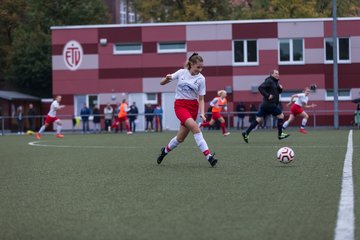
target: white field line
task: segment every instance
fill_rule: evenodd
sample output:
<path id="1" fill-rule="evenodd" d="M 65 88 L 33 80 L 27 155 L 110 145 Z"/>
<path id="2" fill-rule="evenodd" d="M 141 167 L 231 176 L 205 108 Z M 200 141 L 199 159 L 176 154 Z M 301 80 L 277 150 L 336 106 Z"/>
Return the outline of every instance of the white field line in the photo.
<path id="1" fill-rule="evenodd" d="M 337 221 L 335 231 L 335 235 L 334 240 L 355 240 L 355 228 L 354 205 L 354 196 L 353 173 L 352 167 L 353 151 L 353 140 L 352 136 L 353 134 L 352 130 L 350 130 L 348 138 L 347 150 L 344 163 L 343 172 L 341 191 L 339 206 L 337 217 Z"/>
<path id="2" fill-rule="evenodd" d="M 82 145 L 57 145 L 46 143 L 48 141 L 34 141 L 27 143 L 31 146 L 42 147 L 66 148 L 75 148 L 98 149 L 139 149 L 150 148 L 159 149 L 163 146 L 154 146 L 150 147 L 140 146 L 120 146 L 122 145 L 114 146 L 102 146 L 96 145 L 92 146 Z M 282 145 L 248 145 L 241 143 L 239 145 L 229 146 L 218 146 L 215 148 L 222 149 L 240 149 L 261 148 L 278 148 L 285 147 Z M 324 149 L 333 148 L 345 148 L 346 146 L 339 145 L 335 146 L 326 145 L 320 146 L 311 145 L 305 146 L 293 146 L 292 144 L 291 148 L 326 148 Z M 197 147 L 195 146 L 180 146 L 178 147 L 189 149 L 197 149 Z"/>

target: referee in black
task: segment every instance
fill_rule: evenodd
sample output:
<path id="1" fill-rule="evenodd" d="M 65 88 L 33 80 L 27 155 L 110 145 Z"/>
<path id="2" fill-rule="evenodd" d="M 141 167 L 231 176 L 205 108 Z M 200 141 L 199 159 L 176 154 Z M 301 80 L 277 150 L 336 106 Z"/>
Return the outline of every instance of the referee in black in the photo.
<path id="1" fill-rule="evenodd" d="M 279 70 L 273 70 L 270 76 L 266 78 L 264 82 L 258 87 L 259 92 L 263 95 L 263 100 L 256 115 L 256 120 L 252 122 L 246 131 L 242 133 L 243 138 L 246 143 L 248 143 L 249 137 L 250 132 L 260 123 L 264 120 L 264 117 L 270 114 L 278 118 L 277 124 L 278 130 L 278 138 L 279 140 L 287 138 L 290 134 L 283 133 L 283 128 L 282 128 L 284 120 L 284 115 L 281 110 L 278 106 L 279 102 L 279 96 L 282 91 L 282 87 L 279 83 Z"/>

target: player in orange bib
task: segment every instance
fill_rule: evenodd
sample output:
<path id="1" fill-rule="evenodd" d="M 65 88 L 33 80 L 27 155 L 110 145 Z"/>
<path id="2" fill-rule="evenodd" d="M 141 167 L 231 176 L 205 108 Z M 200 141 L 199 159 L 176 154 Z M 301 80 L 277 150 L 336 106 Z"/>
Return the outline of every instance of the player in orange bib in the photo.
<path id="1" fill-rule="evenodd" d="M 131 109 L 128 107 L 128 103 L 126 101 L 126 99 L 123 99 L 122 103 L 121 103 L 119 108 L 120 110 L 114 124 L 110 127 L 112 128 L 116 128 L 118 129 L 121 123 L 125 122 L 125 125 L 127 132 L 128 135 L 131 135 L 132 133 L 130 129 L 130 126 L 129 121 L 127 116 L 127 112 Z"/>
<path id="2" fill-rule="evenodd" d="M 227 94 L 225 90 L 219 90 L 218 93 L 218 97 L 216 97 L 210 102 L 210 106 L 212 106 L 212 117 L 210 121 L 209 122 L 207 121 L 199 124 L 200 127 L 205 127 L 212 126 L 214 125 L 216 120 L 219 120 L 223 135 L 226 136 L 230 135 L 230 132 L 227 131 L 225 125 L 225 119 L 221 116 L 221 112 L 223 108 L 226 112 L 227 110 L 227 100 L 226 98 Z"/>

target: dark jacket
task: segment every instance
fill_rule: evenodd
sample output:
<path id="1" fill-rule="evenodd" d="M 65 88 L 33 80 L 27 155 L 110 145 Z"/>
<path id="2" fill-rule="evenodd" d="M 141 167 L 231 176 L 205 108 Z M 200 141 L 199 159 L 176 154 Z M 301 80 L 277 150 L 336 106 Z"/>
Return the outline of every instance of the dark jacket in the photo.
<path id="1" fill-rule="evenodd" d="M 83 107 L 80 112 L 80 114 L 83 122 L 84 121 L 88 121 L 89 119 L 89 115 L 90 117 L 91 113 L 90 109 L 86 107 L 86 108 Z"/>
<path id="2" fill-rule="evenodd" d="M 100 114 L 100 112 L 98 108 L 94 108 L 93 113 L 94 117 L 93 118 L 93 122 L 96 123 L 100 123 L 101 119 Z"/>
<path id="3" fill-rule="evenodd" d="M 138 111 L 138 107 L 137 109 L 136 105 L 132 105 L 131 104 L 130 109 L 128 112 L 129 116 L 128 114 L 128 118 L 131 120 L 133 120 L 137 119 L 137 116 L 139 112 Z"/>
<path id="4" fill-rule="evenodd" d="M 278 81 L 279 80 L 271 76 L 265 79 L 265 80 L 258 88 L 259 92 L 263 95 L 263 99 L 262 106 L 277 106 L 279 102 L 279 96 L 282 91 L 282 88 L 280 88 Z M 268 98 L 270 94 L 274 96 L 273 97 L 270 101 Z"/>

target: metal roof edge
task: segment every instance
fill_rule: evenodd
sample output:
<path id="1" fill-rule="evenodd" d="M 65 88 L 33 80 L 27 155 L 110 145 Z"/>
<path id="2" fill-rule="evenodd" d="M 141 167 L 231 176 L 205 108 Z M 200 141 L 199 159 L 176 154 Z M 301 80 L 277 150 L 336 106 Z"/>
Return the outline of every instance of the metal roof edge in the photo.
<path id="1" fill-rule="evenodd" d="M 128 27 L 143 27 L 166 26 L 171 26 L 194 25 L 198 25 L 221 24 L 225 24 L 248 23 L 267 23 L 280 22 L 278 23 L 285 22 L 315 22 L 328 21 L 332 21 L 332 18 L 295 18 L 293 19 L 262 19 L 240 20 L 235 20 L 213 21 L 208 21 L 186 22 L 173 22 L 163 23 L 165 22 L 159 23 L 145 23 L 123 24 L 108 24 L 88 25 L 84 25 L 62 26 L 51 26 L 50 29 L 53 30 L 78 29 L 104 28 Z M 360 17 L 346 17 L 342 18 L 338 18 L 337 21 L 349 21 L 360 20 Z"/>

